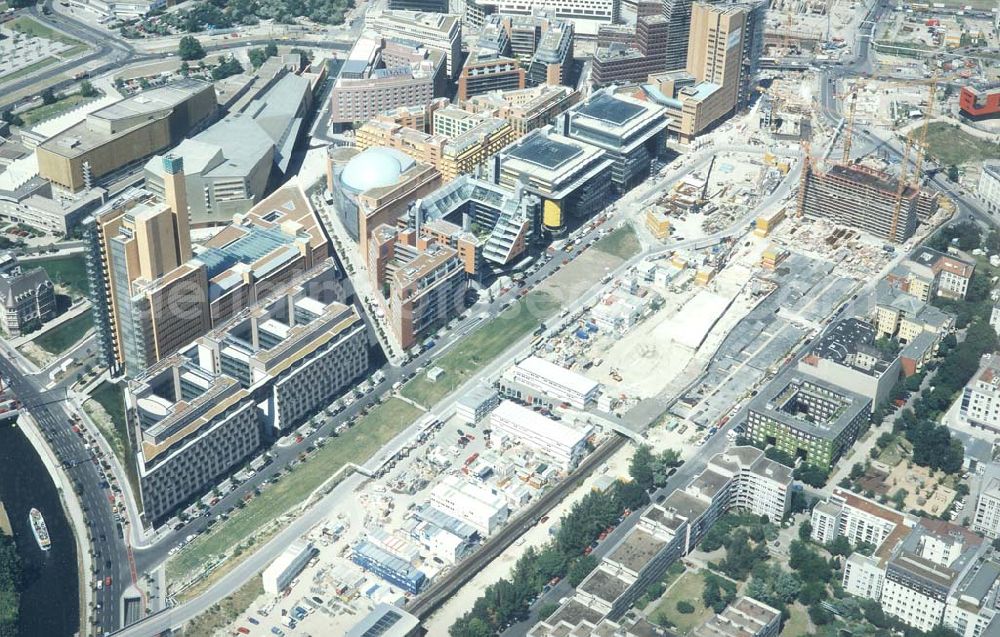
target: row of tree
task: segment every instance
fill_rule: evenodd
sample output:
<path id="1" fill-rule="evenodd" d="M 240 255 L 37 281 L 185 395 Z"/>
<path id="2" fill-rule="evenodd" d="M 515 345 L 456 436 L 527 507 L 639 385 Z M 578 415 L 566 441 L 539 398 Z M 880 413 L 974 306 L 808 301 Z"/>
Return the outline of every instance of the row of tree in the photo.
<path id="1" fill-rule="evenodd" d="M 616 481 L 606 492 L 592 491 L 572 507 L 559 523 L 559 529 L 553 541 L 538 550 L 530 549 L 517 561 L 510 578 L 504 578 L 489 586 L 469 611 L 452 625 L 448 633 L 454 637 L 484 637 L 497 634 L 507 626 L 528 617 L 530 605 L 546 584 L 556 577 L 566 577 L 571 585 L 576 586 L 597 566 L 597 560 L 589 555 L 588 549 L 601 533 L 618 522 L 626 510 L 638 508 L 648 503 L 648 496 L 637 483 Z"/>

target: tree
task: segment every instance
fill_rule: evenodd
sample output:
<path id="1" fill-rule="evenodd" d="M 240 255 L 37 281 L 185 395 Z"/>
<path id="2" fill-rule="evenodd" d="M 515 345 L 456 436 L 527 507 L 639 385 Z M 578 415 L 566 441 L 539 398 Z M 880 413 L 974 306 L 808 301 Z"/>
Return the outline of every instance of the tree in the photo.
<path id="1" fill-rule="evenodd" d="M 203 59 L 206 55 L 205 51 L 199 40 L 192 36 L 185 36 L 180 39 L 178 47 L 178 54 L 181 59 L 186 61 Z"/>
<path id="2" fill-rule="evenodd" d="M 746 590 L 746 594 L 776 608 L 781 609 L 787 604 L 795 600 L 798 595 L 802 585 L 798 577 L 776 565 L 770 565 L 763 562 L 754 568 L 752 578 Z"/>
<path id="3" fill-rule="evenodd" d="M 830 623 L 833 619 L 832 613 L 831 613 L 822 606 L 818 604 L 809 607 L 808 613 L 810 618 L 815 625 L 820 626 Z"/>
<path id="4" fill-rule="evenodd" d="M 7 110 L 3 111 L 2 116 L 3 121 L 15 126 L 19 126 L 23 124 L 21 117 L 8 108 Z"/>
<path id="5" fill-rule="evenodd" d="M 277 45 L 273 40 L 265 46 L 264 50 L 265 54 L 269 57 L 274 57 L 278 55 L 278 50 Z"/>
<path id="6" fill-rule="evenodd" d="M 959 180 L 959 171 L 956 165 L 952 164 L 947 167 L 947 176 L 950 181 L 957 183 Z"/>
<path id="7" fill-rule="evenodd" d="M 188 77 L 190 73 L 190 66 L 187 61 L 183 61 L 178 69 L 183 77 Z"/>
<path id="8" fill-rule="evenodd" d="M 47 87 L 41 93 L 41 97 L 44 105 L 49 105 L 55 103 L 58 99 L 51 87 Z"/>
<path id="9" fill-rule="evenodd" d="M 683 600 L 679 600 L 676 605 L 677 611 L 682 614 L 691 614 L 695 612 L 695 608 L 690 602 Z"/>
<path id="10" fill-rule="evenodd" d="M 865 474 L 865 468 L 863 464 L 859 463 L 855 463 L 852 467 L 849 474 L 849 478 L 853 481 L 861 477 Z"/>
<path id="11" fill-rule="evenodd" d="M 828 471 L 815 465 L 807 464 L 802 464 L 794 470 L 793 475 L 795 478 L 810 486 L 817 488 L 822 488 L 826 483 L 828 476 Z"/>
<path id="12" fill-rule="evenodd" d="M 641 486 L 644 490 L 648 491 L 652 490 L 654 479 L 654 472 L 653 468 L 654 456 L 651 449 L 648 445 L 640 445 L 634 453 L 630 461 L 629 470 L 629 474 L 635 482 Z"/>
<path id="13" fill-rule="evenodd" d="M 803 584 L 799 593 L 799 601 L 804 605 L 813 605 L 827 598 L 826 584 L 824 582 L 814 581 Z"/>
<path id="14" fill-rule="evenodd" d="M 597 567 L 597 558 L 592 555 L 585 555 L 576 559 L 570 566 L 568 571 L 566 571 L 566 579 L 569 580 L 569 585 L 575 588 Z"/>
<path id="15" fill-rule="evenodd" d="M 263 48 L 255 48 L 249 50 L 248 55 L 249 60 L 253 68 L 256 69 L 260 67 L 269 57 Z"/>
<path id="16" fill-rule="evenodd" d="M 244 69 L 237 59 L 233 56 L 226 58 L 220 56 L 218 66 L 212 69 L 211 74 L 212 78 L 217 81 L 243 72 Z"/>
<path id="17" fill-rule="evenodd" d="M 809 520 L 806 520 L 799 526 L 798 535 L 801 541 L 807 541 L 810 539 L 813 528 Z"/>
<path id="18" fill-rule="evenodd" d="M 97 96 L 98 92 L 96 88 L 92 85 L 90 81 L 86 80 L 81 82 L 80 88 L 80 92 L 81 96 L 88 98 Z"/>
<path id="19" fill-rule="evenodd" d="M 839 535 L 826 546 L 831 555 L 848 557 L 853 551 L 850 541 L 844 536 Z"/>

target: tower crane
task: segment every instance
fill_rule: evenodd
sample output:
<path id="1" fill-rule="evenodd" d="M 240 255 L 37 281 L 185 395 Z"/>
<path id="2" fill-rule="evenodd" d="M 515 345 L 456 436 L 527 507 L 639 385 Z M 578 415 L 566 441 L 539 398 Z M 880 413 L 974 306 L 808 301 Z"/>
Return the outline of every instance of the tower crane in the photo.
<path id="1" fill-rule="evenodd" d="M 921 128 L 919 141 L 915 147 L 916 153 L 914 164 L 913 183 L 914 187 L 919 187 L 922 174 L 922 166 L 923 160 L 926 154 L 926 139 L 929 121 L 933 114 L 936 96 L 936 89 L 939 75 L 939 71 L 935 69 L 933 76 L 930 81 L 929 85 L 928 102 L 927 108 Z"/>
<path id="2" fill-rule="evenodd" d="M 855 119 L 858 96 L 860 88 L 860 83 L 856 83 L 852 92 L 850 103 L 848 109 L 848 115 L 844 133 L 843 154 L 842 162 L 847 165 L 850 160 L 850 154 L 853 136 L 853 131 Z"/>

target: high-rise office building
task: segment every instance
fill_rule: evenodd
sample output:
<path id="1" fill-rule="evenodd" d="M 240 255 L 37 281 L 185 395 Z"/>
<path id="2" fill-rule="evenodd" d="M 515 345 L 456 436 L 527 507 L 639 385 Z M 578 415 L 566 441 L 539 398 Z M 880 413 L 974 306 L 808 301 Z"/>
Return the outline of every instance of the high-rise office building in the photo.
<path id="1" fill-rule="evenodd" d="M 730 109 L 736 107 L 740 84 L 744 74 L 743 55 L 743 46 L 746 35 L 747 12 L 744 7 L 736 5 L 714 5 L 703 3 L 697 3 L 691 6 L 690 21 L 690 39 L 687 45 L 686 64 L 687 72 L 700 82 L 708 82 L 720 86 L 725 104 Z"/>
<path id="2" fill-rule="evenodd" d="M 663 16 L 666 20 L 667 35 L 666 58 L 665 70 L 680 70 L 686 67 L 688 52 L 688 46 L 692 14 L 692 0 L 663 0 L 662 10 Z"/>

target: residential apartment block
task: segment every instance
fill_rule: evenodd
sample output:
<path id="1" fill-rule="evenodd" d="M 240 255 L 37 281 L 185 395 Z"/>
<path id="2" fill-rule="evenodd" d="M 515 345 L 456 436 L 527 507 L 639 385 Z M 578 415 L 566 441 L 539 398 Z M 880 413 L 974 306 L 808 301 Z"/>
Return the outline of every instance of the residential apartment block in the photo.
<path id="1" fill-rule="evenodd" d="M 515 137 L 520 137 L 536 129 L 545 127 L 554 121 L 555 117 L 580 101 L 580 93 L 569 87 L 543 85 L 515 91 L 495 91 L 471 97 L 463 103 L 463 108 L 472 112 L 505 119 L 511 124 Z"/>
<path id="2" fill-rule="evenodd" d="M 748 510 L 777 519 L 784 515 L 787 492 L 791 487 L 791 474 L 788 468 L 766 458 L 761 450 L 751 447 L 735 447 L 710 458 L 705 470 L 683 489 L 674 490 L 662 503 L 649 506 L 636 525 L 605 555 L 598 567 L 581 582 L 574 594 L 549 617 L 535 625 L 528 633 L 530 637 L 545 637 L 558 634 L 589 634 L 604 622 L 618 622 L 635 601 L 650 585 L 662 577 L 671 564 L 691 551 L 720 515 L 731 509 Z M 716 618 L 720 629 L 742 624 L 753 635 L 774 635 L 776 612 L 752 602 L 739 601 Z"/>
<path id="3" fill-rule="evenodd" d="M 855 551 L 844 562 L 843 586 L 846 593 L 878 602 L 886 613 L 919 630 L 928 631 L 941 623 L 964 637 L 984 637 L 1000 627 L 996 609 L 997 594 L 1000 589 L 1000 565 L 987 555 L 987 543 L 966 528 L 943 521 L 917 518 L 840 489 L 836 489 L 827 500 L 816 505 L 812 514 L 812 540 L 826 544 L 839 536 L 847 537 L 855 548 L 863 543 L 873 546 L 871 553 Z"/>
<path id="4" fill-rule="evenodd" d="M 887 357 L 874 346 L 876 328 L 869 323 L 856 318 L 850 318 L 839 321 L 830 327 L 799 362 L 797 366 L 798 371 L 871 398 L 874 407 L 887 401 L 902 372 L 901 357 Z"/>
<path id="5" fill-rule="evenodd" d="M 985 472 L 980 479 L 975 510 L 969 527 L 975 532 L 980 533 L 991 539 L 1000 538 L 1000 465 L 991 462 L 986 465 Z"/>
<path id="6" fill-rule="evenodd" d="M 412 346 L 458 314 L 464 306 L 464 296 L 467 285 L 467 277 L 456 249 L 440 244 L 434 239 L 414 230 L 399 230 L 386 224 L 374 228 L 368 250 L 368 272 L 373 288 L 381 292 L 375 296 L 385 308 L 388 321 L 396 338 L 405 350 Z"/>
<path id="7" fill-rule="evenodd" d="M 962 259 L 952 255 L 942 253 L 925 246 L 919 246 L 907 259 L 894 269 L 886 278 L 892 285 L 924 302 L 929 302 L 936 296 L 952 299 L 964 299 L 975 270 L 975 263 L 968 259 Z"/>
<path id="8" fill-rule="evenodd" d="M 959 414 L 960 418 L 971 425 L 1000 433 L 1000 356 L 993 354 L 986 354 L 981 359 L 979 369 L 963 390 Z"/>
<path id="9" fill-rule="evenodd" d="M 950 598 L 960 595 L 958 588 L 974 569 L 982 567 L 981 559 L 988 545 L 981 538 L 962 527 L 941 521 L 922 519 L 898 546 L 886 566 L 885 579 L 880 600 L 883 610 L 888 614 L 919 630 L 928 631 L 945 621 L 945 612 Z M 952 618 L 967 621 L 964 616 L 953 613 Z M 997 586 L 995 577 L 989 586 Z"/>
<path id="10" fill-rule="evenodd" d="M 421 43 L 429 49 L 438 50 L 446 56 L 445 65 L 447 76 L 452 79 L 456 78 L 461 68 L 462 52 L 462 32 L 460 16 L 444 13 L 402 10 L 387 10 L 366 21 L 366 27 L 374 31 L 384 38 L 400 40 L 413 40 Z"/>
<path id="11" fill-rule="evenodd" d="M 830 469 L 850 445 L 855 441 L 870 417 L 872 402 L 870 398 L 814 377 L 791 371 L 779 376 L 765 387 L 750 403 L 747 421 L 747 436 L 760 444 L 773 445 L 794 457 L 824 469 Z"/>
<path id="12" fill-rule="evenodd" d="M 987 161 L 983 163 L 977 189 L 981 200 L 985 202 L 987 210 L 992 214 L 1000 213 L 1000 162 L 994 161 Z"/>
<path id="13" fill-rule="evenodd" d="M 2 311 L 2 322 L 0 328 L 5 336 L 15 337 L 37 329 L 44 323 L 56 317 L 56 301 L 54 287 L 46 271 L 40 267 L 25 270 L 11 254 L 0 255 L 0 311 Z"/>
<path id="14" fill-rule="evenodd" d="M 498 90 L 502 91 L 524 89 L 526 85 L 526 73 L 517 60 L 511 57 L 482 51 L 474 51 L 468 55 L 458 79 L 458 90 L 456 99 L 463 102 L 474 96 Z"/>
<path id="15" fill-rule="evenodd" d="M 722 613 L 713 616 L 702 625 L 698 627 L 691 633 L 692 637 L 777 637 L 780 631 L 782 622 L 782 613 L 774 608 L 750 597 L 742 596 L 726 607 Z"/>
<path id="16" fill-rule="evenodd" d="M 406 153 L 419 162 L 432 166 L 440 173 L 443 181 L 448 182 L 463 174 L 472 173 L 489 162 L 493 156 L 515 139 L 513 130 L 506 120 L 492 117 L 476 115 L 456 108 L 442 108 L 434 112 L 434 133 L 428 133 L 380 120 L 369 121 L 358 129 L 356 135 L 356 146 L 361 149 L 376 147 L 392 148 Z"/>
<path id="17" fill-rule="evenodd" d="M 160 521 L 194 498 L 203 494 L 262 445 L 312 415 L 353 384 L 368 369 L 368 339 L 366 327 L 355 309 L 343 304 L 342 275 L 332 258 L 298 279 L 269 291 L 267 298 L 181 350 L 154 365 L 127 385 L 126 401 L 140 448 L 137 459 L 144 516 L 149 524 Z"/>

